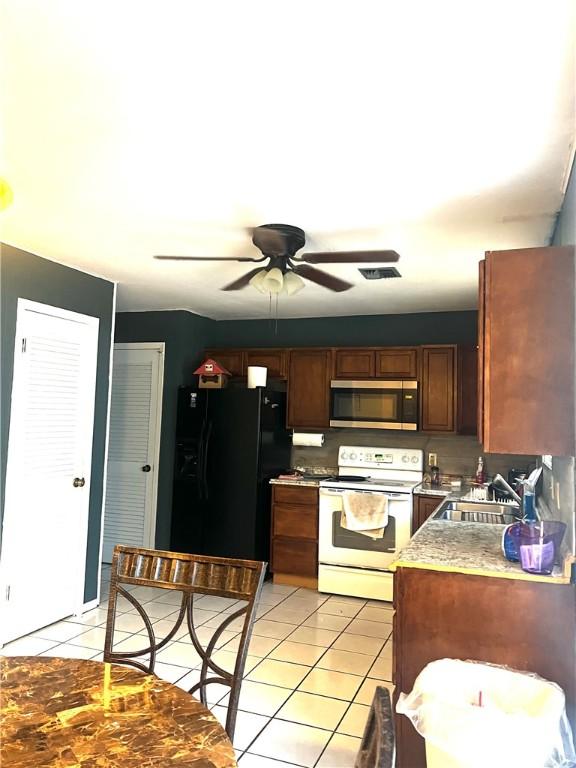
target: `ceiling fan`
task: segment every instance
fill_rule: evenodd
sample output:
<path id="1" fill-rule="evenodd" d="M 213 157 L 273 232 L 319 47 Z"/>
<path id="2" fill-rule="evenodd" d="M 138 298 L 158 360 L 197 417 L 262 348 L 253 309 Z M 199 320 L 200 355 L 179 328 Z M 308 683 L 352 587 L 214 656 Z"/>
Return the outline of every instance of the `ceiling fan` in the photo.
<path id="1" fill-rule="evenodd" d="M 306 243 L 305 233 L 301 228 L 285 224 L 267 224 L 255 227 L 251 231 L 253 244 L 264 254 L 259 258 L 243 257 L 206 257 L 157 255 L 153 257 L 162 260 L 195 261 L 229 261 L 261 263 L 269 260 L 269 264 L 260 266 L 248 271 L 245 275 L 224 286 L 221 290 L 226 291 L 240 290 L 250 284 L 263 293 L 279 293 L 283 290 L 291 296 L 304 287 L 303 278 L 336 292 L 346 291 L 354 286 L 350 283 L 309 265 L 313 264 L 388 263 L 399 261 L 399 254 L 392 250 L 325 252 L 296 254 Z"/>

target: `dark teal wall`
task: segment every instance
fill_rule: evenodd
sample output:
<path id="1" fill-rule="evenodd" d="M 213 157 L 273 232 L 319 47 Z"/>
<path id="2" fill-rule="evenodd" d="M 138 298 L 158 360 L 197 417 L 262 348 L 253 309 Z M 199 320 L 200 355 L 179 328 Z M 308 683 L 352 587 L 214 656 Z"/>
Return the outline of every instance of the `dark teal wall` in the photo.
<path id="1" fill-rule="evenodd" d="M 385 346 L 445 343 L 477 343 L 477 311 L 473 311 L 403 314 L 312 318 L 279 320 L 277 324 L 268 320 L 243 320 L 214 322 L 212 328 L 212 345 L 217 346 L 361 346 Z"/>
<path id="2" fill-rule="evenodd" d="M 118 313 L 116 317 L 115 342 L 165 342 L 165 359 L 162 422 L 160 444 L 160 463 L 158 475 L 158 499 L 156 533 L 156 547 L 162 549 L 169 548 L 170 536 L 176 416 L 176 395 L 178 386 L 193 382 L 192 373 L 200 362 L 203 349 L 210 344 L 213 321 L 185 311 L 161 311 L 157 312 L 132 312 Z"/>
<path id="3" fill-rule="evenodd" d="M 1 485 L 0 514 L 3 514 L 4 484 L 8 443 L 10 404 L 12 385 L 14 346 L 18 298 L 23 298 L 97 317 L 100 321 L 99 330 L 91 486 L 90 491 L 85 601 L 96 599 L 100 539 L 109 373 L 109 367 L 114 285 L 109 282 L 7 245 L 2 245 L 0 254 L 1 294 L 1 378 L 0 405 L 2 416 L 0 442 Z"/>
<path id="4" fill-rule="evenodd" d="M 562 208 L 558 216 L 552 238 L 552 245 L 572 245 L 576 244 L 576 172 L 575 167 L 573 164 Z"/>

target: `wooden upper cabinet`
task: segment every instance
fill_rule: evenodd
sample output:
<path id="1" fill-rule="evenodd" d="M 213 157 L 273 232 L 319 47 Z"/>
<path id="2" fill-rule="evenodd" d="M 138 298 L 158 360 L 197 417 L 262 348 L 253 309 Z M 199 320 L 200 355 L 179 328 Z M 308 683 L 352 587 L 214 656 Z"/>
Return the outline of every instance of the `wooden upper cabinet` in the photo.
<path id="1" fill-rule="evenodd" d="M 287 356 L 288 354 L 286 349 L 247 349 L 245 352 L 245 366 L 246 370 L 250 366 L 260 366 L 268 368 L 268 378 L 276 378 L 285 379 L 287 375 Z"/>
<path id="2" fill-rule="evenodd" d="M 478 398 L 477 394 L 478 370 L 478 350 L 476 345 L 458 346 L 458 370 L 457 381 L 458 385 L 457 394 L 457 430 L 459 434 L 473 435 L 477 433 L 477 414 Z"/>
<path id="3" fill-rule="evenodd" d="M 394 348 L 377 349 L 375 355 L 375 374 L 377 378 L 391 378 L 395 377 L 406 378 L 416 378 L 418 374 L 418 350 L 415 348 Z"/>
<path id="4" fill-rule="evenodd" d="M 575 247 L 543 247 L 486 253 L 483 305 L 483 395 L 483 444 L 486 452 L 500 453 L 571 455 L 575 453 L 574 391 L 575 299 Z"/>
<path id="5" fill-rule="evenodd" d="M 454 432 L 456 428 L 456 355 L 457 349 L 455 345 L 422 346 L 421 415 L 421 430 L 426 431 Z"/>
<path id="6" fill-rule="evenodd" d="M 374 350 L 361 348 L 345 349 L 340 349 L 334 350 L 334 377 L 342 379 L 365 378 L 373 378 L 375 371 L 375 354 Z"/>
<path id="7" fill-rule="evenodd" d="M 220 364 L 229 371 L 231 375 L 236 377 L 246 375 L 243 349 L 207 349 L 205 352 L 205 357 L 210 357 Z"/>
<path id="8" fill-rule="evenodd" d="M 477 433 L 479 442 L 483 444 L 484 418 L 484 360 L 485 348 L 484 339 L 485 321 L 484 317 L 485 301 L 485 262 L 483 259 L 479 264 L 478 305 L 478 343 L 477 366 Z"/>
<path id="9" fill-rule="evenodd" d="M 287 422 L 288 427 L 324 428 L 329 426 L 331 351 L 327 349 L 291 349 L 289 360 Z"/>

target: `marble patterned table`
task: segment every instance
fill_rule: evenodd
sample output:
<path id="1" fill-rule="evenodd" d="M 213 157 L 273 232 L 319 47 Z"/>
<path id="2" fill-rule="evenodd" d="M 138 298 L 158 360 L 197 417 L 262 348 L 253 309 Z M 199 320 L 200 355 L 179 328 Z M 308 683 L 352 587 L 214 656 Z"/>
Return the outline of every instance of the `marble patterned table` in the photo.
<path id="1" fill-rule="evenodd" d="M 2 717 L 0 725 L 0 763 L 3 768 L 109 768 L 137 766 L 141 768 L 232 768 L 237 765 L 231 743 L 221 725 L 205 707 L 186 692 L 152 675 L 146 675 L 132 668 L 86 660 L 21 656 L 0 658 L 0 692 Z"/>

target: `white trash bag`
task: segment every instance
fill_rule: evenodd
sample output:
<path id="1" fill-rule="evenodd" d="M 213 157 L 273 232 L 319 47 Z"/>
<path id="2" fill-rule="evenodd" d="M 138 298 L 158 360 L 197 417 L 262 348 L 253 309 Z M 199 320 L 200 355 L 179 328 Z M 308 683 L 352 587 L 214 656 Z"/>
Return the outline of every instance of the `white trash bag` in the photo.
<path id="1" fill-rule="evenodd" d="M 417 731 L 426 739 L 427 767 L 432 768 L 566 768 L 576 761 L 571 729 L 566 715 L 564 693 L 559 686 L 534 674 L 485 663 L 452 659 L 442 659 L 428 664 L 418 676 L 411 694 L 400 694 L 395 711 L 409 717 Z"/>

